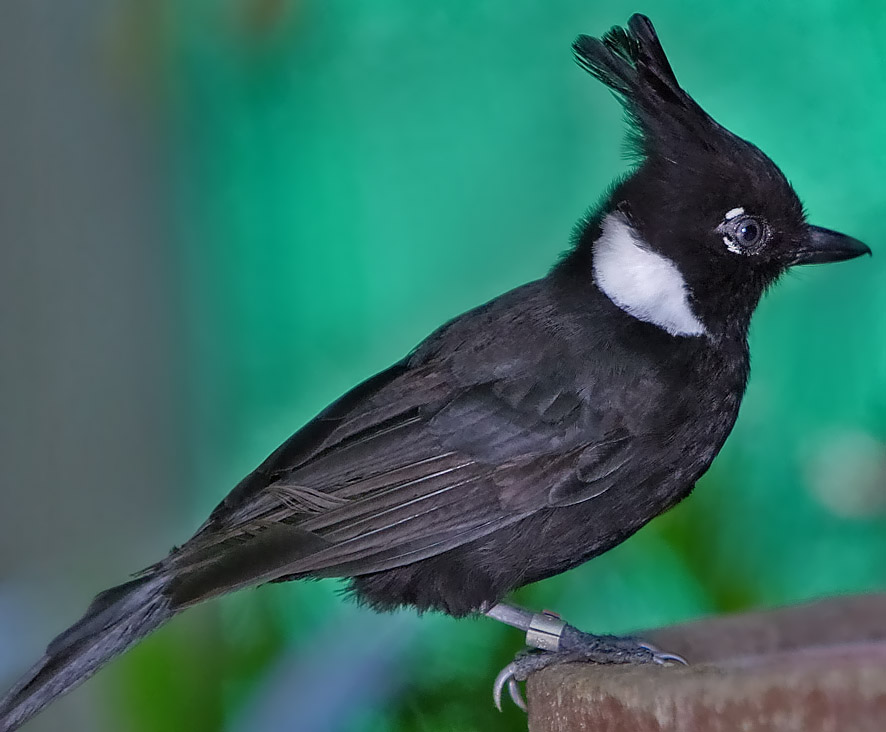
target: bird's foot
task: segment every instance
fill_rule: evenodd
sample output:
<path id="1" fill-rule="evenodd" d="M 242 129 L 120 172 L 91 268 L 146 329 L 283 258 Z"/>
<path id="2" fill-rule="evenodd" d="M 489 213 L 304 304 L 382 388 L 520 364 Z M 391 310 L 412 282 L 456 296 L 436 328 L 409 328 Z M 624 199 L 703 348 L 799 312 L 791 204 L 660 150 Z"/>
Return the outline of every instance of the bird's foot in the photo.
<path id="1" fill-rule="evenodd" d="M 662 652 L 653 645 L 633 637 L 599 636 L 585 633 L 561 621 L 549 613 L 534 616 L 541 619 L 534 625 L 541 626 L 542 630 L 531 628 L 527 633 L 527 643 L 537 648 L 522 652 L 498 674 L 494 684 L 493 696 L 496 706 L 500 711 L 503 692 L 506 686 L 510 696 L 516 705 L 525 711 L 527 707 L 519 688 L 519 682 L 525 681 L 530 674 L 552 665 L 575 662 L 602 664 L 629 664 L 688 665 L 680 655 Z"/>

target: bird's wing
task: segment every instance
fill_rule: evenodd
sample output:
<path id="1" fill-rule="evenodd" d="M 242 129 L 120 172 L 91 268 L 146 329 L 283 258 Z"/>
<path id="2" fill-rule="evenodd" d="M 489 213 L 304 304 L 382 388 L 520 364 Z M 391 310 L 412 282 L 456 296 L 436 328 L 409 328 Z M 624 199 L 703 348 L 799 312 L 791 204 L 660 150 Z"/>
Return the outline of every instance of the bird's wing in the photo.
<path id="1" fill-rule="evenodd" d="M 492 366 L 469 368 L 449 356 L 401 363 L 356 388 L 297 433 L 252 474 L 215 511 L 196 537 L 168 560 L 178 570 L 180 602 L 190 602 L 236 588 L 288 576 L 351 576 L 382 571 L 433 556 L 477 539 L 549 507 L 576 503 L 606 490 L 636 441 L 619 424 L 609 403 L 596 407 L 562 371 L 563 354 L 543 347 L 534 353 L 498 353 L 486 360 L 473 353 L 470 361 Z"/>

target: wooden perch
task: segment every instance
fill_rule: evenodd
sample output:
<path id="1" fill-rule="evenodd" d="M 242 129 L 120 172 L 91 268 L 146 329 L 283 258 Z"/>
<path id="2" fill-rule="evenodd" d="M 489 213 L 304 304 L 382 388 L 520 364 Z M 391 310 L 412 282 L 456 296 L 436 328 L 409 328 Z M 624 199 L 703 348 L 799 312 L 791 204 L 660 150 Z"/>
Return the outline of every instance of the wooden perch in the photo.
<path id="1" fill-rule="evenodd" d="M 528 682 L 529 732 L 838 732 L 886 732 L 886 594 L 829 599 L 803 606 L 710 619 L 639 634 L 664 650 L 681 654 L 693 665 L 686 667 L 565 665 L 549 668 L 532 676 Z"/>

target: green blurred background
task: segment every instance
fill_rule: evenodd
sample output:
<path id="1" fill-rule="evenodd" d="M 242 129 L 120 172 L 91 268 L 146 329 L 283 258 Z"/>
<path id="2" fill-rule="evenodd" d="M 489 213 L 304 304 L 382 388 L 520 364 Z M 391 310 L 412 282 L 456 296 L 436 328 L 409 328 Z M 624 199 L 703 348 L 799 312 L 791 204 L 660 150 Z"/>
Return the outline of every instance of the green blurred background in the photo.
<path id="1" fill-rule="evenodd" d="M 766 150 L 794 182 L 814 223 L 844 231 L 883 250 L 886 153 L 886 6 L 879 0 L 723 3 L 562 0 L 415 3 L 411 0 L 71 0 L 6 0 L 0 10 L 0 319 L 3 353 L 0 387 L 0 687 L 36 659 L 48 639 L 81 614 L 90 597 L 183 541 L 227 490 L 288 435 L 348 387 L 399 358 L 442 321 L 543 273 L 568 244 L 572 225 L 623 169 L 621 111 L 607 92 L 573 65 L 568 44 L 578 32 L 598 34 L 639 10 L 652 16 L 682 84 L 722 123 Z M 556 609 L 582 628 L 615 633 L 707 615 L 886 587 L 886 257 L 792 273 L 763 303 L 753 325 L 754 373 L 737 429 L 692 498 L 601 559 L 518 593 L 525 605 Z M 188 612 L 36 720 L 28 730 L 300 732 L 522 729 L 523 714 L 491 708 L 490 681 L 521 645 L 520 634 L 490 621 L 404 613 L 379 617 L 343 601 L 335 581 L 261 588 Z"/>

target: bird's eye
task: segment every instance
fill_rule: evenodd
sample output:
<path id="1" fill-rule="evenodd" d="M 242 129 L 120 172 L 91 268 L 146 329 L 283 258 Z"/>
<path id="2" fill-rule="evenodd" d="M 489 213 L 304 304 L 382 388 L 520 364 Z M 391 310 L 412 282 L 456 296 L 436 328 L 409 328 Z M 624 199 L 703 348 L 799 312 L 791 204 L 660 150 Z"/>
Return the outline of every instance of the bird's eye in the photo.
<path id="1" fill-rule="evenodd" d="M 769 228 L 763 220 L 751 216 L 737 215 L 726 219 L 718 228 L 728 249 L 734 253 L 749 254 L 755 254 L 761 250 L 769 236 Z"/>
<path id="2" fill-rule="evenodd" d="M 763 233 L 763 227 L 754 218 L 749 218 L 742 221 L 737 228 L 736 237 L 739 243 L 744 247 L 752 247 L 759 243 Z"/>

